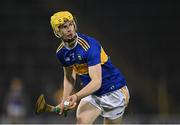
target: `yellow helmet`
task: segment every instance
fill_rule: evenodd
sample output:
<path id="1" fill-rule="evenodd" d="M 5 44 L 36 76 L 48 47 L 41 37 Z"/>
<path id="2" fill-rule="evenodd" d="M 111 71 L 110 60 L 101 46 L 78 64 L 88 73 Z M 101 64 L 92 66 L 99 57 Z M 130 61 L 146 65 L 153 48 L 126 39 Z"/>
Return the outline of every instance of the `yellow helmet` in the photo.
<path id="1" fill-rule="evenodd" d="M 68 11 L 61 11 L 59 12 L 58 12 L 51 16 L 51 20 L 50 21 L 52 27 L 55 32 L 59 30 L 58 27 L 59 26 L 63 24 L 67 21 L 73 21 L 73 22 L 75 26 L 76 29 L 76 25 L 74 19 L 74 18 L 70 12 Z"/>

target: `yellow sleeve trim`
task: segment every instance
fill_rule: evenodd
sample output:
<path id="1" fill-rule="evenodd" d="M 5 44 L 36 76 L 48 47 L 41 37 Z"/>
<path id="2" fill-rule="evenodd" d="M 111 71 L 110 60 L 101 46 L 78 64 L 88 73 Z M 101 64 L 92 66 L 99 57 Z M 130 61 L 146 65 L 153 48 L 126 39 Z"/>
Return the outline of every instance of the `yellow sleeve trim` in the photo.
<path id="1" fill-rule="evenodd" d="M 107 63 L 108 57 L 103 48 L 101 46 L 101 55 L 100 53 L 101 59 L 101 64 L 104 64 L 106 61 Z"/>

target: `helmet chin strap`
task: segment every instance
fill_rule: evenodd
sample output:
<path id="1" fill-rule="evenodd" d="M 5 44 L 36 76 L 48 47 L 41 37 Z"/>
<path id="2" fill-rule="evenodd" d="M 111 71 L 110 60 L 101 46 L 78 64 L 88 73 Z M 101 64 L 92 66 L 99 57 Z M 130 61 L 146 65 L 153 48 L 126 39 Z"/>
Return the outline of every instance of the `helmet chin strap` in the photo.
<path id="1" fill-rule="evenodd" d="M 77 39 L 77 34 L 75 34 L 75 35 L 72 39 L 66 40 L 61 37 L 59 38 L 63 41 L 61 42 L 65 42 L 63 43 L 70 48 L 72 48 L 76 45 Z"/>
<path id="2" fill-rule="evenodd" d="M 65 42 L 69 44 L 73 44 L 74 43 L 76 38 L 77 38 L 77 37 L 76 33 L 75 36 L 71 39 L 66 40 L 61 37 L 59 38 L 64 42 Z"/>

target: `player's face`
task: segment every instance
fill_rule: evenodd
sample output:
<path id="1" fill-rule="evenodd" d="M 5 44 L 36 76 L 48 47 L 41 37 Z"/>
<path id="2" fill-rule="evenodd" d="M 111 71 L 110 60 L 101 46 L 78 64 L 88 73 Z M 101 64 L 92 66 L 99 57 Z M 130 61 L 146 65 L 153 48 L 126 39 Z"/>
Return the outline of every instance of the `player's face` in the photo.
<path id="1" fill-rule="evenodd" d="M 69 40 L 73 39 L 76 33 L 74 25 L 72 21 L 68 21 L 63 24 L 64 25 L 59 26 L 59 32 L 58 32 L 63 39 L 65 40 Z"/>

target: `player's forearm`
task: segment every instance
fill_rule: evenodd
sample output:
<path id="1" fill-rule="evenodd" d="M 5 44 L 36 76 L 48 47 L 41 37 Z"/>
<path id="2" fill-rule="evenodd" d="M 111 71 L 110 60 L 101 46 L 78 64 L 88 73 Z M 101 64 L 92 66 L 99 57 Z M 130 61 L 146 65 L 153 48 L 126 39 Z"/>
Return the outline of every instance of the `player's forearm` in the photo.
<path id="1" fill-rule="evenodd" d="M 74 88 L 74 86 L 76 79 L 76 74 L 73 70 L 72 67 L 63 67 L 64 73 L 64 88 L 63 95 L 63 99 L 66 99 L 72 92 Z"/>
<path id="2" fill-rule="evenodd" d="M 72 92 L 74 88 L 74 84 L 73 80 L 72 82 L 65 80 L 64 79 L 64 84 L 63 95 L 63 99 L 65 99 L 70 95 L 71 95 Z"/>
<path id="3" fill-rule="evenodd" d="M 77 98 L 80 99 L 89 95 L 93 93 L 98 90 L 101 86 L 102 81 L 100 79 L 98 80 L 91 80 L 91 82 L 78 92 L 75 94 L 79 97 Z"/>

